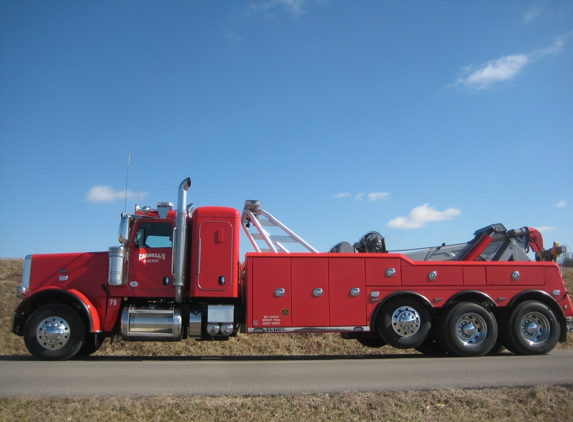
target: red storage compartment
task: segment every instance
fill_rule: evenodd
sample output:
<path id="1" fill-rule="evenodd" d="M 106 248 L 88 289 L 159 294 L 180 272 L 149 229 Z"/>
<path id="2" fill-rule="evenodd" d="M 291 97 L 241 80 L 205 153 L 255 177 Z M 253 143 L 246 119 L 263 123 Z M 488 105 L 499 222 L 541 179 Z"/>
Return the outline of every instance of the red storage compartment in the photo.
<path id="1" fill-rule="evenodd" d="M 469 266 L 464 266 L 463 269 L 464 286 L 484 286 L 486 283 L 486 275 L 485 266 L 481 265 Z"/>
<path id="2" fill-rule="evenodd" d="M 498 264 L 491 265 L 486 268 L 487 282 L 488 285 L 505 285 L 528 286 L 532 286 L 536 285 L 541 286 L 545 285 L 544 274 L 544 269 L 538 265 L 531 265 L 527 266 L 522 263 L 500 263 Z"/>
<path id="3" fill-rule="evenodd" d="M 329 325 L 329 293 L 328 270 L 328 258 L 317 258 L 310 256 L 307 258 L 292 258 L 291 262 L 292 286 L 292 293 L 293 295 L 292 306 L 293 313 L 292 318 L 292 325 L 295 327 L 325 327 Z"/>
<path id="4" fill-rule="evenodd" d="M 397 286 L 401 285 L 401 260 L 398 258 L 388 258 L 386 253 L 385 255 L 375 255 L 367 256 L 365 261 L 366 281 L 366 286 Z"/>
<path id="5" fill-rule="evenodd" d="M 330 324 L 333 327 L 344 326 L 366 326 L 366 302 L 365 279 L 365 267 L 364 258 L 360 257 L 342 257 L 340 258 L 329 258 L 329 265 L 330 307 Z"/>
<path id="6" fill-rule="evenodd" d="M 402 285 L 407 286 L 463 286 L 463 270 L 461 265 L 441 262 L 421 263 L 417 263 L 414 265 L 402 265 Z"/>
<path id="7" fill-rule="evenodd" d="M 249 308 L 249 326 L 255 329 L 274 329 L 278 327 L 290 327 L 292 315 L 291 302 L 292 296 L 290 266 L 290 257 L 281 257 L 274 254 L 258 254 L 254 257 L 248 257 L 248 294 L 251 301 Z"/>
<path id="8" fill-rule="evenodd" d="M 190 297 L 197 297 L 236 298 L 239 292 L 238 273 L 239 268 L 240 214 L 236 209 L 224 207 L 200 207 L 194 211 L 192 220 L 193 228 L 191 248 L 192 259 L 189 271 L 191 277 L 190 290 Z"/>

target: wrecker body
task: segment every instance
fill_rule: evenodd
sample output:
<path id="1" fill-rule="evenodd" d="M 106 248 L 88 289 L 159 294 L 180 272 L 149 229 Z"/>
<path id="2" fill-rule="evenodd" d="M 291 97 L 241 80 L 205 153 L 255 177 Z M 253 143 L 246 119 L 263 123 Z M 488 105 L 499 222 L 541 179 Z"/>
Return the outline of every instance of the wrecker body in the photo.
<path id="1" fill-rule="evenodd" d="M 227 339 L 240 333 L 308 333 L 339 332 L 345 339 L 354 339 L 369 347 L 391 346 L 459 356 L 479 356 L 497 351 L 503 346 L 517 354 L 544 354 L 553 349 L 557 342 L 564 341 L 573 316 L 572 304 L 555 258 L 566 249 L 557 245 L 544 251 L 541 233 L 529 227 L 509 231 L 501 224 L 493 224 L 477 231 L 469 242 L 397 253 L 387 252 L 384 239 L 376 232 L 370 232 L 353 245 L 342 241 L 328 252 L 319 252 L 260 206 L 260 201 L 247 201 L 242 212 L 234 208 L 210 206 L 200 207 L 186 206 L 190 178 L 180 184 L 176 210 L 171 203 L 159 203 L 156 209 L 136 208 L 135 214 L 122 214 L 118 245 L 105 252 L 30 255 L 25 258 L 23 280 L 16 293 L 22 300 L 12 314 L 11 332 L 23 337 L 29 352 L 40 359 L 61 360 L 96 352 L 105 338 L 119 335 L 126 341 L 166 341 Z M 244 231 L 255 250 L 240 258 L 240 231 Z M 296 242 L 307 252 L 288 252 L 285 243 Z M 536 254 L 535 262 L 526 255 L 530 247 Z"/>

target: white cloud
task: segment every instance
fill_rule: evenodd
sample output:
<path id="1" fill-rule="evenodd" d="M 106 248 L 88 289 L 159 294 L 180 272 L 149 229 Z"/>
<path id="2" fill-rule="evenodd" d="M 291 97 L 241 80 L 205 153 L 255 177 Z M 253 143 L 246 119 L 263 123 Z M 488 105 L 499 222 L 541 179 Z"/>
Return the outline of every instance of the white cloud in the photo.
<path id="1" fill-rule="evenodd" d="M 333 196 L 333 198 L 338 199 L 349 197 L 351 194 L 348 192 L 341 192 L 343 193 L 339 193 Z"/>
<path id="2" fill-rule="evenodd" d="M 537 50 L 530 54 L 533 59 L 538 59 L 550 54 L 559 54 L 562 50 L 564 45 L 567 38 L 573 34 L 572 32 L 559 36 L 553 44 L 546 48 Z"/>
<path id="3" fill-rule="evenodd" d="M 458 78 L 454 85 L 461 85 L 472 89 L 479 90 L 487 89 L 494 84 L 511 80 L 517 77 L 524 67 L 545 56 L 551 54 L 559 54 L 562 50 L 565 40 L 573 33 L 568 33 L 557 38 L 555 42 L 550 46 L 543 49 L 539 49 L 527 54 L 516 54 L 504 56 L 500 58 L 488 61 L 479 65 L 466 66 L 463 70 L 466 76 Z"/>
<path id="4" fill-rule="evenodd" d="M 540 232 L 544 232 L 554 230 L 557 228 L 553 226 L 542 226 L 540 227 L 536 227 L 536 229 Z"/>
<path id="5" fill-rule="evenodd" d="M 559 201 L 556 205 L 555 203 L 555 206 L 561 208 L 565 207 L 565 206 L 567 202 L 564 200 Z"/>
<path id="6" fill-rule="evenodd" d="M 109 186 L 105 185 L 97 185 L 92 187 L 89 192 L 85 196 L 85 200 L 91 202 L 112 202 L 116 200 L 124 199 L 126 196 L 126 190 L 116 190 Z M 135 197 L 135 193 L 128 190 L 127 193 L 127 198 L 130 199 Z"/>
<path id="7" fill-rule="evenodd" d="M 242 37 L 236 33 L 232 31 L 227 31 L 224 37 L 231 45 L 236 45 L 241 44 L 242 40 Z"/>
<path id="8" fill-rule="evenodd" d="M 368 194 L 368 199 L 371 203 L 372 202 L 380 200 L 385 199 L 389 196 L 389 193 L 387 192 L 372 192 Z"/>
<path id="9" fill-rule="evenodd" d="M 450 208 L 443 211 L 438 211 L 434 208 L 430 207 L 428 203 L 421 206 L 415 207 L 407 217 L 400 216 L 388 222 L 387 227 L 402 229 L 411 229 L 424 227 L 426 223 L 437 221 L 450 220 L 460 214 L 461 210 L 454 208 Z"/>
<path id="10" fill-rule="evenodd" d="M 357 195 L 353 197 L 355 201 L 362 201 L 366 195 L 368 202 L 374 202 L 382 200 L 388 198 L 391 194 L 387 192 L 372 192 L 365 194 L 362 192 Z M 340 192 L 333 196 L 334 199 L 341 199 L 349 197 L 353 195 L 349 192 Z"/>
<path id="11" fill-rule="evenodd" d="M 354 196 L 354 201 L 361 201 L 366 197 L 369 202 L 373 202 L 385 199 L 389 197 L 389 192 L 372 192 L 367 194 L 363 193 L 360 193 Z M 347 198 L 353 195 L 349 192 L 341 192 L 333 196 L 334 199 L 340 199 Z"/>
<path id="12" fill-rule="evenodd" d="M 498 59 L 489 61 L 483 64 L 476 66 L 470 66 L 464 69 L 468 76 L 458 79 L 456 84 L 479 90 L 488 88 L 494 83 L 513 79 L 520 73 L 522 69 L 529 61 L 528 56 L 521 54 L 517 55 L 504 56 Z"/>
<path id="13" fill-rule="evenodd" d="M 523 20 L 525 23 L 529 23 L 533 21 L 539 14 L 540 13 L 539 9 L 532 7 L 531 8 L 522 12 L 522 16 Z"/>
<path id="14" fill-rule="evenodd" d="M 260 12 L 264 13 L 267 17 L 273 18 L 276 17 L 276 10 L 284 11 L 295 16 L 299 16 L 307 13 L 305 7 L 307 0 L 262 0 L 255 3 L 251 3 L 248 8 L 249 13 Z"/>

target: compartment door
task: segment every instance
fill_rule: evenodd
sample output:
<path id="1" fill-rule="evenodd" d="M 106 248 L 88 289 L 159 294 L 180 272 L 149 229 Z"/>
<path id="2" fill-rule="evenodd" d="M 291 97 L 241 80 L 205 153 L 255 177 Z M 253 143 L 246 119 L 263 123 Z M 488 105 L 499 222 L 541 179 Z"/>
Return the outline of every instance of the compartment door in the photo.
<path id="1" fill-rule="evenodd" d="M 491 265 L 486 268 L 487 284 L 490 285 L 496 285 L 507 286 L 511 285 L 518 286 L 544 286 L 545 284 L 543 267 L 528 266 L 513 264 L 505 264 Z"/>
<path id="2" fill-rule="evenodd" d="M 334 327 L 351 326 L 366 326 L 366 302 L 365 279 L 365 264 L 363 258 L 329 258 L 329 265 L 330 312 L 330 326 Z"/>
<path id="3" fill-rule="evenodd" d="M 202 222 L 199 228 L 199 238 L 198 253 L 199 255 L 197 271 L 197 284 L 199 289 L 205 291 L 225 291 L 231 287 L 233 278 L 233 229 L 230 223 L 224 221 Z"/>
<path id="4" fill-rule="evenodd" d="M 290 275 L 290 258 L 286 257 L 256 257 L 251 259 L 252 265 L 252 276 L 251 280 L 252 296 L 252 328 L 262 328 L 267 331 L 279 331 L 278 327 L 291 327 L 292 313 L 292 295 Z"/>
<path id="5" fill-rule="evenodd" d="M 325 327 L 329 326 L 329 300 L 328 277 L 328 258 L 320 258 L 310 257 L 308 258 L 292 258 L 291 262 L 292 278 L 293 301 L 292 306 L 293 311 L 292 320 L 293 327 Z"/>

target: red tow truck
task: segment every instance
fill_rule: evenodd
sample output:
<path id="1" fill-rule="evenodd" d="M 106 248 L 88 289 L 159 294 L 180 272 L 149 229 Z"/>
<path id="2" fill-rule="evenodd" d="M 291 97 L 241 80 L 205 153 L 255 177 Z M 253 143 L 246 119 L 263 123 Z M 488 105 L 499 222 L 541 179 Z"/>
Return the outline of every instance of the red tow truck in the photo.
<path id="1" fill-rule="evenodd" d="M 531 227 L 508 231 L 502 224 L 492 224 L 475 232 L 472 241 L 398 253 L 387 251 L 384 238 L 377 232 L 369 232 L 354 244 L 341 242 L 327 252 L 319 252 L 263 208 L 259 201 L 247 200 L 243 211 L 227 207 L 186 205 L 190 179 L 186 177 L 179 186 L 176 210 L 172 203 L 159 203 L 156 209 L 136 207 L 134 214 L 122 213 L 119 231 L 119 244 L 105 252 L 28 255 L 25 260 L 22 282 L 16 293 L 22 300 L 12 314 L 11 332 L 22 337 L 30 353 L 41 360 L 63 360 L 96 352 L 105 338 L 119 335 L 126 341 L 225 340 L 240 333 L 312 333 L 335 332 L 370 347 L 414 348 L 427 354 L 441 353 L 454 356 L 479 356 L 498 351 L 502 345 L 515 354 L 546 354 L 565 339 L 573 317 L 572 303 L 555 260 L 566 248 L 556 245 L 544 251 L 541 233 Z M 242 228 L 254 249 L 241 260 L 239 248 Z M 289 252 L 286 243 L 297 242 L 305 252 Z M 529 247 L 537 254 L 534 261 L 528 257 Z"/>

